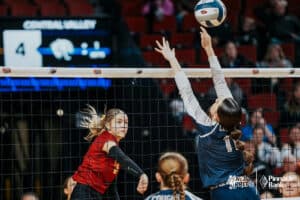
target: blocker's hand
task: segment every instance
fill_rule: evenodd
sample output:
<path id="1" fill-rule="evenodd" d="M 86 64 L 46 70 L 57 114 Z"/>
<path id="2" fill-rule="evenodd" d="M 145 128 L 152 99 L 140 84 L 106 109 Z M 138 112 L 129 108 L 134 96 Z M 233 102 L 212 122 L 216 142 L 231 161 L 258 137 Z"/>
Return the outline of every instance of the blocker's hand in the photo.
<path id="1" fill-rule="evenodd" d="M 212 48 L 211 36 L 208 34 L 205 28 L 201 26 L 200 28 L 201 30 L 200 34 L 201 38 L 201 46 L 204 47 L 202 48 L 206 50 Z"/>
<path id="2" fill-rule="evenodd" d="M 162 40 L 162 44 L 158 41 L 156 39 L 157 48 L 155 48 L 155 52 L 156 51 L 163 55 L 164 58 L 168 61 L 169 61 L 173 58 L 175 57 L 175 48 L 171 49 L 168 41 L 163 37 Z"/>

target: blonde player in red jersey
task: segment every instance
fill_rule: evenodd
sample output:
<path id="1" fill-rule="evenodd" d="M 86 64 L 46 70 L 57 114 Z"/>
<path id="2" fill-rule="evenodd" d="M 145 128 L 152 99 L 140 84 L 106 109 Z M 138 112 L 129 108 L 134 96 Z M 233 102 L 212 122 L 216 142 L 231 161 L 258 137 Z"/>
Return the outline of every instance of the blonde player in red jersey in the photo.
<path id="1" fill-rule="evenodd" d="M 81 126 L 89 129 L 90 133 L 84 138 L 89 141 L 93 141 L 84 157 L 82 164 L 80 165 L 78 169 L 72 177 L 77 183 L 71 195 L 71 200 L 102 200 L 105 193 L 115 180 L 120 168 L 125 170 L 139 179 L 137 191 L 142 194 L 147 190 L 148 184 L 148 177 L 139 166 L 126 155 L 119 147 L 119 142 L 126 136 L 128 128 L 128 118 L 126 113 L 119 109 L 115 108 L 108 110 L 104 116 L 100 118 L 93 107 L 89 106 L 87 110 L 85 118 L 82 121 Z M 119 199 L 117 191 L 115 191 L 115 199 Z"/>

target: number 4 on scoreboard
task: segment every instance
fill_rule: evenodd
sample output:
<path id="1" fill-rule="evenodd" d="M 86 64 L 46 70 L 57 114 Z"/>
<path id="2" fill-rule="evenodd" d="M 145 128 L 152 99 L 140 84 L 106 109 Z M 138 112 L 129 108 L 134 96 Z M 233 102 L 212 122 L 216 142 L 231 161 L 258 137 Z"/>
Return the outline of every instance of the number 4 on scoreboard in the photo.
<path id="1" fill-rule="evenodd" d="M 5 30 L 3 33 L 4 60 L 4 65 L 8 66 L 19 67 L 39 67 L 43 66 L 42 61 L 42 56 L 38 50 L 42 43 L 42 35 L 41 31 L 37 30 Z"/>
<path id="2" fill-rule="evenodd" d="M 15 54 L 19 54 L 25 56 L 25 53 L 24 42 L 23 42 L 19 44 L 15 52 L 17 53 Z"/>

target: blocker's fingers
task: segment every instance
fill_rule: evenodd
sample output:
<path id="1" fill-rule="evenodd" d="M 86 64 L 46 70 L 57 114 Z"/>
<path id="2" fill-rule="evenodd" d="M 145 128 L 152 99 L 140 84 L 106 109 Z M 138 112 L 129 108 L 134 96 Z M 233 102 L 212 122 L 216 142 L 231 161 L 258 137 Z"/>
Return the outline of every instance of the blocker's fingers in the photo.
<path id="1" fill-rule="evenodd" d="M 170 47 L 168 40 L 166 40 L 166 45 L 169 49 Z"/>
<path id="2" fill-rule="evenodd" d="M 160 53 L 162 53 L 162 50 L 157 48 L 154 48 L 154 50 Z"/>
<path id="3" fill-rule="evenodd" d="M 166 40 L 164 36 L 163 39 L 163 46 L 166 46 Z"/>
<path id="4" fill-rule="evenodd" d="M 157 46 L 161 49 L 163 48 L 159 41 L 157 39 L 156 42 Z"/>
<path id="5" fill-rule="evenodd" d="M 202 26 L 200 26 L 201 32 L 206 33 L 207 33 L 206 29 Z"/>

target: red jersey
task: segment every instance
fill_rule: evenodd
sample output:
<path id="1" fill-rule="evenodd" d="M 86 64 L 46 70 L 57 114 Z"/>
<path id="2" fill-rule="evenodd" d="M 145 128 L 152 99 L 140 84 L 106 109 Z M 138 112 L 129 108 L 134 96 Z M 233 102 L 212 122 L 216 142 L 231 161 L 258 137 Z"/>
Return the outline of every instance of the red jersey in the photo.
<path id="1" fill-rule="evenodd" d="M 114 141 L 118 146 L 118 143 L 116 139 L 113 135 L 106 131 L 105 131 L 95 138 L 84 157 L 82 164 L 80 165 L 78 169 L 73 176 L 74 180 L 82 184 L 88 185 L 103 195 L 107 189 L 117 176 L 120 167 L 118 162 L 112 158 L 108 157 L 106 152 L 102 150 L 104 144 L 109 141 Z"/>

